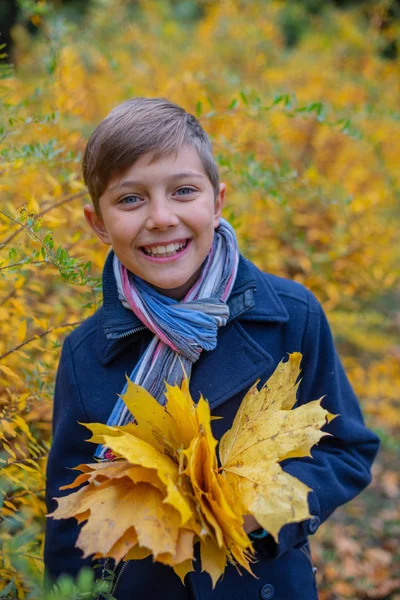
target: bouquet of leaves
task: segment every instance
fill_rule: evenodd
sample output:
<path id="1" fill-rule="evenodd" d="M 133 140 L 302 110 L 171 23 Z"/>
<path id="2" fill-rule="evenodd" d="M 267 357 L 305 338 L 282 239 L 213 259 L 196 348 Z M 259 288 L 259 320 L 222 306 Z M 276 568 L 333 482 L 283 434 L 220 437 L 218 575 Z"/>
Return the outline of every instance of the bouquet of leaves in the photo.
<path id="1" fill-rule="evenodd" d="M 288 523 L 301 521 L 310 517 L 307 498 L 310 488 L 281 469 L 279 462 L 288 458 L 311 456 L 310 449 L 325 433 L 319 430 L 334 417 L 320 406 L 321 398 L 291 410 L 295 403 L 302 354 L 292 353 L 287 362 L 281 362 L 263 387 L 258 391 L 256 383 L 245 396 L 236 415 L 231 429 L 226 432 L 219 443 L 219 462 L 216 454 L 217 444 L 212 432 L 210 408 L 202 396 L 196 405 L 190 396 L 188 379 L 184 379 L 181 387 L 166 385 L 166 405 L 162 406 L 144 389 L 128 380 L 128 388 L 123 399 L 136 421 L 127 425 L 112 427 L 98 423 L 85 425 L 94 434 L 89 441 L 106 445 L 116 458 L 111 461 L 79 465 L 75 469 L 82 472 L 74 482 L 60 489 L 74 488 L 86 482 L 79 490 L 57 499 L 58 507 L 50 516 L 56 519 L 75 517 L 80 524 L 85 521 L 76 543 L 86 557 L 92 555 L 94 559 L 112 556 L 116 561 L 141 559 L 151 555 L 155 561 L 171 566 L 184 583 L 185 574 L 193 569 L 193 547 L 199 541 L 202 570 L 210 574 L 214 586 L 223 573 L 228 560 L 252 573 L 250 564 L 254 554 L 252 543 L 243 527 L 244 515 L 251 515 L 277 540 L 280 528 Z"/>

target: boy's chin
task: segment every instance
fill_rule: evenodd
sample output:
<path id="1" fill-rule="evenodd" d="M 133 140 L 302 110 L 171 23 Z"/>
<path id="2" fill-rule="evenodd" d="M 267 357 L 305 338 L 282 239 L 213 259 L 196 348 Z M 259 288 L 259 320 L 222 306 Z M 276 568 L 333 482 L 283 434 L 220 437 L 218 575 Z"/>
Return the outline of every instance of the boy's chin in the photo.
<path id="1" fill-rule="evenodd" d="M 179 284 L 179 282 L 175 282 L 179 285 L 174 286 L 173 282 L 169 282 L 169 284 L 173 283 L 167 287 L 162 287 L 158 286 L 151 282 L 149 282 L 152 287 L 160 293 L 166 296 L 174 299 L 179 300 L 183 299 L 192 287 L 197 280 L 201 271 L 201 266 L 186 282 Z"/>
<path id="2" fill-rule="evenodd" d="M 150 284 L 156 291 L 163 295 L 174 299 L 179 300 L 183 299 L 192 286 L 194 284 L 186 282 L 188 283 L 180 285 L 176 287 L 170 287 L 166 288 L 157 286 L 151 283 Z"/>

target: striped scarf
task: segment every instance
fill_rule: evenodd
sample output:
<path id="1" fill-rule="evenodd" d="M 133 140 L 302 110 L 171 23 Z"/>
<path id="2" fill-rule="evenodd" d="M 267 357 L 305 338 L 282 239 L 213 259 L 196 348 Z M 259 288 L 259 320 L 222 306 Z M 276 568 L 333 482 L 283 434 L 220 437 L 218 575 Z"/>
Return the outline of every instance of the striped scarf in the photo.
<path id="1" fill-rule="evenodd" d="M 197 361 L 203 349 L 209 351 L 216 347 L 218 327 L 225 325 L 229 316 L 229 309 L 226 303 L 235 282 L 239 258 L 239 252 L 234 231 L 227 221 L 221 219 L 219 227 L 215 231 L 213 243 L 205 261 L 199 278 L 182 301 L 177 301 L 161 294 L 142 279 L 129 272 L 114 254 L 113 265 L 120 300 L 125 307 L 133 311 L 143 324 L 154 333 L 154 337 L 130 375 L 131 381 L 145 388 L 160 404 L 165 405 L 165 381 L 172 385 L 181 384 L 185 373 L 190 378 L 193 363 Z M 110 426 L 120 426 L 131 422 L 134 418 L 120 397 L 106 423 Z M 99 445 L 95 456 L 103 459 L 111 456 L 105 447 Z M 120 395 L 127 391 L 126 383 Z"/>

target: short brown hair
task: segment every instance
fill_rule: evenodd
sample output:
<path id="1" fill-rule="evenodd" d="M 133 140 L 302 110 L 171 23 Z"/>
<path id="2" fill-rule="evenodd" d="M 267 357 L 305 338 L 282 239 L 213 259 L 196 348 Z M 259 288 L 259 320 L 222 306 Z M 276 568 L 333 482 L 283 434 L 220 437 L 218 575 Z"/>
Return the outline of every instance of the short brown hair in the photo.
<path id="1" fill-rule="evenodd" d="M 112 177 L 122 173 L 146 153 L 153 153 L 153 161 L 172 152 L 178 152 L 182 144 L 186 143 L 195 147 L 207 175 L 213 187 L 215 198 L 219 192 L 219 173 L 212 152 L 211 144 L 208 136 L 196 118 L 181 107 L 163 98 L 145 98 L 140 97 L 130 99 L 116 106 L 100 123 L 91 135 L 86 147 L 82 164 L 83 177 L 97 214 L 99 214 L 99 200 Z"/>

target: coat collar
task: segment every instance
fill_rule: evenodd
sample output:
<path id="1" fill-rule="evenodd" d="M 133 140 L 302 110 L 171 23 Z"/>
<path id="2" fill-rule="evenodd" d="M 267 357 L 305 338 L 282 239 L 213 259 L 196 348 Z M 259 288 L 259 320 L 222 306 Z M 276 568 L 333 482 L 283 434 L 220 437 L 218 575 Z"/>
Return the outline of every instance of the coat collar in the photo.
<path id="1" fill-rule="evenodd" d="M 101 363 L 105 365 L 112 361 L 118 354 L 132 342 L 133 337 L 146 329 L 133 312 L 125 308 L 119 299 L 113 271 L 113 259 L 114 253 L 112 250 L 107 257 L 103 272 L 103 306 L 99 314 L 99 322 L 97 334 L 97 349 Z M 251 262 L 240 256 L 236 280 L 228 302 L 230 310 L 229 322 L 234 319 L 259 321 L 284 322 L 288 320 L 289 316 L 282 302 L 265 275 L 258 270 Z"/>

